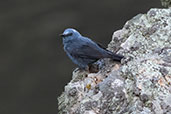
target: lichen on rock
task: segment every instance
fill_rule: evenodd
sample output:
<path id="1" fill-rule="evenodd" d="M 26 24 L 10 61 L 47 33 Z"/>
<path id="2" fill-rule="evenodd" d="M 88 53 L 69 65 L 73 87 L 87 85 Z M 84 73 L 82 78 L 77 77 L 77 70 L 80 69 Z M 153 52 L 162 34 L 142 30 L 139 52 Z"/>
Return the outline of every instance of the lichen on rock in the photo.
<path id="1" fill-rule="evenodd" d="M 161 0 L 162 6 L 167 7 L 171 7 L 171 0 Z"/>
<path id="2" fill-rule="evenodd" d="M 116 31 L 113 35 L 112 40 L 108 46 L 108 49 L 114 52 L 117 50 L 126 57 L 121 63 L 116 63 L 111 60 L 107 59 L 101 60 L 97 62 L 103 62 L 102 66 L 103 65 L 97 73 L 90 73 L 83 71 L 75 70 L 73 73 L 73 80 L 66 86 L 64 91 L 58 99 L 59 109 L 61 114 L 117 114 L 170 114 L 171 112 L 171 9 L 151 9 L 145 14 L 140 14 L 136 16 L 132 19 L 127 22 L 121 30 Z"/>

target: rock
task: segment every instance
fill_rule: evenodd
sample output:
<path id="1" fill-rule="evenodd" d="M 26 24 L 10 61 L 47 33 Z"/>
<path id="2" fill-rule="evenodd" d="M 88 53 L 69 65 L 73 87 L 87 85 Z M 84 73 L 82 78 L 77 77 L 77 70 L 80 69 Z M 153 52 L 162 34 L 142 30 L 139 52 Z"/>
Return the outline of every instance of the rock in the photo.
<path id="1" fill-rule="evenodd" d="M 161 0 L 162 6 L 167 7 L 171 7 L 171 0 Z"/>
<path id="2" fill-rule="evenodd" d="M 58 98 L 58 102 L 60 113 L 61 114 L 116 114 L 170 114 L 171 112 L 171 14 L 171 9 L 152 9 L 146 13 L 148 14 L 140 14 L 136 16 L 132 19 L 127 22 L 121 30 L 114 32 L 112 40 L 108 46 L 108 49 L 114 52 L 121 53 L 126 57 L 121 64 L 113 62 L 112 60 L 106 59 L 97 62 L 102 62 L 101 67 L 97 73 L 90 73 L 82 71 L 74 71 L 73 76 L 73 80 L 65 86 L 65 89 L 61 96 Z"/>

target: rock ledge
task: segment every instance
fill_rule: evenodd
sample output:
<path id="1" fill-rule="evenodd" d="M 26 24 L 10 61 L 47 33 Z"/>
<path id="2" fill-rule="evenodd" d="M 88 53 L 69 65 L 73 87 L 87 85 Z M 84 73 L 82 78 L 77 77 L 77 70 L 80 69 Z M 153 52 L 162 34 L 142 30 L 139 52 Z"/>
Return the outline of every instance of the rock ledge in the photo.
<path id="1" fill-rule="evenodd" d="M 73 73 L 73 78 L 69 84 L 65 86 L 65 90 L 62 94 L 58 99 L 59 109 L 61 114 L 125 114 L 123 113 L 132 114 L 171 114 L 171 9 L 151 9 L 145 14 L 140 14 L 136 16 L 130 20 L 124 25 L 123 29 L 114 32 L 112 40 L 108 46 L 109 50 L 113 51 L 120 50 L 117 52 L 122 54 L 127 58 L 122 61 L 122 64 L 116 63 L 108 59 L 103 60 L 99 60 L 98 63 L 102 63 L 99 72 L 95 73 L 91 73 L 75 70 Z"/>

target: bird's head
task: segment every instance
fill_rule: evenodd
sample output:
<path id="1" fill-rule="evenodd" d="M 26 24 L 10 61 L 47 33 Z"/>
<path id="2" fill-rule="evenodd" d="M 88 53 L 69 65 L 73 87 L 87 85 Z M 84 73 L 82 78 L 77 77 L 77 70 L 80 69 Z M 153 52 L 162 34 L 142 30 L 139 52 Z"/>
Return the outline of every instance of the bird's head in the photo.
<path id="1" fill-rule="evenodd" d="M 69 29 L 65 29 L 65 31 L 61 34 L 60 35 L 61 37 L 66 38 L 76 38 L 82 35 L 76 30 L 71 28 L 67 28 Z"/>

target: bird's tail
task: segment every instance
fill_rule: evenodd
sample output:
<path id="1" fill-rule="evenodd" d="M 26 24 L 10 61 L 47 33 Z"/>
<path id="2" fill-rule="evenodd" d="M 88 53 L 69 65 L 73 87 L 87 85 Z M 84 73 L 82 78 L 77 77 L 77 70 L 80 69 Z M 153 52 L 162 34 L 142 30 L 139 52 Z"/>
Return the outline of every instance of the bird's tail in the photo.
<path id="1" fill-rule="evenodd" d="M 125 57 L 122 55 L 116 54 L 112 52 L 109 51 L 110 58 L 114 60 L 112 61 L 116 61 L 121 62 L 121 58 L 122 59 Z"/>
<path id="2" fill-rule="evenodd" d="M 118 54 L 114 54 L 113 52 L 112 57 L 112 59 L 115 61 L 121 62 L 121 59 L 125 57 L 123 56 Z"/>

